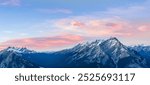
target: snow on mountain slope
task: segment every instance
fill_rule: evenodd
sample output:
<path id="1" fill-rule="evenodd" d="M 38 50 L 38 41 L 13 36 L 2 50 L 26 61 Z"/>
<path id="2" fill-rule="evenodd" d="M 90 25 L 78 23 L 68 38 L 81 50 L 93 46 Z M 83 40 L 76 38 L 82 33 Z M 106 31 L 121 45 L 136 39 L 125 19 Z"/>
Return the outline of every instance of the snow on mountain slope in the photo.
<path id="1" fill-rule="evenodd" d="M 21 48 L 13 47 L 9 47 L 3 50 L 7 51 L 11 51 L 19 53 L 33 53 L 37 51 L 30 50 L 26 48 Z"/>
<path id="2" fill-rule="evenodd" d="M 109 56 L 110 56 L 110 57 L 116 65 L 117 67 L 117 63 L 119 62 L 119 60 L 130 56 L 130 54 L 128 53 L 130 53 L 127 47 L 122 44 L 117 38 L 111 38 L 103 42 L 100 46 L 101 49 Z"/>
<path id="3" fill-rule="evenodd" d="M 21 52 L 17 50 L 17 51 L 13 49 L 6 49 L 8 50 L 4 50 L 0 52 L 0 68 L 36 68 L 41 67 L 37 65 L 32 63 L 29 61 L 23 58 L 21 53 L 23 52 L 20 53 Z M 19 53 L 17 53 L 18 51 Z"/>
<path id="4" fill-rule="evenodd" d="M 137 52 L 144 57 L 150 58 L 150 46 L 139 45 L 137 46 L 130 46 L 129 48 L 136 51 Z"/>
<path id="5" fill-rule="evenodd" d="M 124 45 L 116 38 L 110 38 L 110 39 L 102 41 L 96 40 L 95 42 L 84 44 L 86 45 L 80 44 L 71 49 L 72 55 L 70 55 L 66 61 L 68 62 L 68 65 L 71 65 L 75 67 L 146 67 L 146 61 L 138 55 L 133 51 L 129 49 Z"/>

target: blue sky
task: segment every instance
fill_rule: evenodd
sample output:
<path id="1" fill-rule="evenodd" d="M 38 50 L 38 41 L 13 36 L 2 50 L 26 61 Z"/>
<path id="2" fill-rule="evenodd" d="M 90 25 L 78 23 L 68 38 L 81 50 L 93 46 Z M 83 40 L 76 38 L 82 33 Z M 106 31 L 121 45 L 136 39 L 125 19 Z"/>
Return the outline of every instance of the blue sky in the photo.
<path id="1" fill-rule="evenodd" d="M 149 45 L 150 41 L 147 40 L 150 35 L 150 10 L 149 12 L 150 6 L 150 0 L 0 0 L 0 48 L 2 49 L 8 46 L 26 47 L 37 50 L 41 49 L 44 50 L 51 50 L 60 49 L 72 46 L 78 43 L 92 40 L 96 39 L 105 38 L 112 36 L 119 38 L 125 44 L 129 45 L 140 44 L 144 44 Z M 73 36 L 76 40 L 71 40 Z M 37 42 L 43 43 L 42 45 Z M 47 45 L 43 45 L 46 42 Z M 31 44 L 37 44 L 35 46 Z M 61 43 L 55 43 L 60 42 Z"/>

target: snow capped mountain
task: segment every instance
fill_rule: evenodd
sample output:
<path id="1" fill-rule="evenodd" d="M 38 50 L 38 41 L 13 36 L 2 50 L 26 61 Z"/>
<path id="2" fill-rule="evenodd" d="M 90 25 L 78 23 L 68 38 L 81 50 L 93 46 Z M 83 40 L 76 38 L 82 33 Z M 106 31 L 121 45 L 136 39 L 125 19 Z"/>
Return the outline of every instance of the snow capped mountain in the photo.
<path id="1" fill-rule="evenodd" d="M 66 62 L 71 65 L 73 65 L 73 67 L 86 67 L 87 64 L 91 64 L 87 66 L 92 67 L 94 66 L 92 65 L 98 65 L 102 62 L 104 64 L 106 63 L 109 58 L 108 56 L 105 56 L 105 54 L 99 47 L 99 46 L 101 43 L 101 41 L 97 40 L 95 42 L 83 44 L 82 45 L 80 44 L 69 50 L 71 50 L 71 54 L 73 54 L 69 56 Z M 101 66 L 96 66 L 99 67 Z"/>
<path id="2" fill-rule="evenodd" d="M 147 58 L 144 57 L 140 54 L 144 52 L 150 53 L 150 48 L 141 46 L 135 47 L 128 47 L 122 44 L 117 38 L 113 37 L 106 40 L 97 40 L 93 42 L 89 43 L 89 42 L 81 44 L 79 44 L 72 48 L 63 50 L 62 51 L 52 52 L 46 53 L 48 52 L 37 52 L 30 50 L 26 49 L 28 48 L 24 48 L 8 47 L 8 48 L 1 51 L 0 52 L 0 67 L 13 68 L 19 68 L 26 67 L 24 68 L 37 67 L 56 68 L 69 67 L 74 68 L 78 67 L 77 68 L 83 67 L 81 68 L 143 68 L 150 67 L 150 64 L 148 63 L 147 62 Z"/>
<path id="3" fill-rule="evenodd" d="M 129 48 L 136 51 L 143 56 L 148 57 L 150 57 L 150 46 L 138 45 L 139 46 L 135 46 L 129 47 Z"/>
<path id="4" fill-rule="evenodd" d="M 150 51 L 150 46 L 140 45 L 136 45 L 138 46 L 132 46 L 130 47 L 137 51 L 142 51 L 140 50 L 146 51 Z"/>
<path id="5" fill-rule="evenodd" d="M 35 64 L 34 64 L 27 60 L 22 57 L 22 54 L 17 53 L 12 51 L 3 51 L 2 53 L 1 51 L 0 58 L 0 68 L 38 68 L 39 66 Z"/>
<path id="6" fill-rule="evenodd" d="M 9 47 L 3 50 L 10 52 L 25 53 L 34 53 L 35 51 L 27 49 L 28 48 L 21 48 L 13 47 Z"/>
<path id="7" fill-rule="evenodd" d="M 110 39 L 102 41 L 101 40 L 97 40 L 94 42 L 83 45 L 80 44 L 71 49 L 72 55 L 69 56 L 67 60 L 68 63 L 67 64 L 72 66 L 75 67 L 146 67 L 146 61 L 138 55 L 133 51 L 129 49 L 124 45 L 116 38 L 110 38 Z"/>

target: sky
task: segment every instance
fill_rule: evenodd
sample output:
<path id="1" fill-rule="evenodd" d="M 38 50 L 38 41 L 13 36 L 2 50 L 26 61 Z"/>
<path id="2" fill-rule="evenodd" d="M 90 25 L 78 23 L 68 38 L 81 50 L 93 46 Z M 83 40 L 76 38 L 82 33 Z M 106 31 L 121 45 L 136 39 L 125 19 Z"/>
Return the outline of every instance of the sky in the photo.
<path id="1" fill-rule="evenodd" d="M 111 37 L 117 37 L 123 44 L 128 45 L 137 45 L 139 44 L 150 45 L 150 38 L 149 40 L 150 34 L 150 0 L 0 0 L 0 50 L 9 47 L 7 46 L 22 47 L 27 47 L 27 48 L 39 51 L 46 51 L 59 50 L 71 47 L 79 43 L 82 43 L 88 41 L 92 41 L 98 39 L 103 39 Z"/>

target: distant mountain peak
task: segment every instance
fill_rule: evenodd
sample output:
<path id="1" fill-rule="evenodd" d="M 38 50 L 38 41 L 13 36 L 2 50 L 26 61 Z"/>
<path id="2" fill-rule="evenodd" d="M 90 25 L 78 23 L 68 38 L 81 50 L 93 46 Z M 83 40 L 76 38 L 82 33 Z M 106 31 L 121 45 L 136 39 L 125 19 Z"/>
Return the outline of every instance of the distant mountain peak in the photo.
<path id="1" fill-rule="evenodd" d="M 106 40 L 108 41 L 119 42 L 120 42 L 116 37 L 112 37 L 108 39 Z"/>
<path id="2" fill-rule="evenodd" d="M 108 39 L 115 40 L 119 40 L 115 37 L 111 37 Z"/>
<path id="3" fill-rule="evenodd" d="M 27 49 L 26 47 L 22 48 L 14 47 L 9 47 L 4 50 L 6 51 L 11 51 L 19 53 L 34 53 L 35 51 Z"/>
<path id="4" fill-rule="evenodd" d="M 119 40 L 115 37 L 111 37 L 111 38 L 104 40 L 106 39 L 98 39 L 92 42 L 79 43 L 79 44 L 74 47 L 74 49 L 78 50 L 78 49 L 82 48 L 82 49 L 87 47 L 91 48 L 96 47 L 100 48 L 100 45 L 105 44 L 106 44 L 110 47 L 113 47 L 115 45 L 120 46 L 118 45 L 122 45 Z"/>
<path id="5" fill-rule="evenodd" d="M 104 43 L 109 45 L 109 47 L 112 47 L 117 45 L 118 46 L 123 45 L 116 37 L 112 37 L 104 41 Z"/>
<path id="6" fill-rule="evenodd" d="M 99 45 L 103 43 L 115 44 L 120 43 L 121 44 L 119 40 L 115 37 L 110 37 L 112 38 L 109 38 L 105 40 L 100 39 L 93 42 L 90 44 L 94 44 L 92 43 Z"/>

